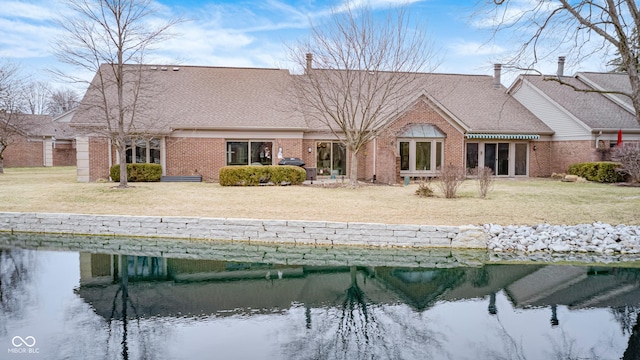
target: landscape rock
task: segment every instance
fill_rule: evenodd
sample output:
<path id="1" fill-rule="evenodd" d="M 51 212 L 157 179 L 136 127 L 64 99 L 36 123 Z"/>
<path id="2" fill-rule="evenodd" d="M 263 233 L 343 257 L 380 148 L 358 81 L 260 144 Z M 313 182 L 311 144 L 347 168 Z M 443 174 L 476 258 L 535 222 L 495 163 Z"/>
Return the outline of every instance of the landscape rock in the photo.
<path id="1" fill-rule="evenodd" d="M 581 224 L 573 226 L 542 224 L 534 226 L 509 226 L 499 227 L 493 224 L 484 227 L 489 237 L 487 250 L 502 252 L 506 251 L 529 253 L 545 252 L 550 253 L 571 253 L 614 254 L 640 254 L 640 227 L 636 226 L 619 225 L 614 226 L 597 222 L 592 224 Z M 498 232 L 501 227 L 502 231 Z"/>

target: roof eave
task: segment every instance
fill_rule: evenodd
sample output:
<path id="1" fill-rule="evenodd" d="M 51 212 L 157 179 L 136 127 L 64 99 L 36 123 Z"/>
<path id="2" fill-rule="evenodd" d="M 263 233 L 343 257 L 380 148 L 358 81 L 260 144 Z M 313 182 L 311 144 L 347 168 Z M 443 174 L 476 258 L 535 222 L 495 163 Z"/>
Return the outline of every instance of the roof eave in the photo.
<path id="1" fill-rule="evenodd" d="M 202 126 L 182 125 L 171 127 L 171 131 L 182 130 L 195 130 L 218 131 L 306 131 L 310 129 L 306 127 L 269 127 L 259 126 L 261 127 L 253 126 L 248 127 L 236 126 Z"/>

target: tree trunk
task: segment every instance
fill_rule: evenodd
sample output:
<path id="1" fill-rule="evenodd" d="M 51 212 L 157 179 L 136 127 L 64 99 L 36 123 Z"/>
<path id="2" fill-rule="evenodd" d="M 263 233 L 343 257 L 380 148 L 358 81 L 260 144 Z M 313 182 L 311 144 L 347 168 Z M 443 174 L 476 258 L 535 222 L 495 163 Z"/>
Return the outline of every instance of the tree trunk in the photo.
<path id="1" fill-rule="evenodd" d="M 3 174 L 4 172 L 3 158 L 4 157 L 0 156 L 0 174 Z"/>
<path id="2" fill-rule="evenodd" d="M 632 330 L 632 332 L 629 338 L 627 347 L 625 351 L 622 359 L 625 360 L 640 359 L 640 312 L 635 324 Z"/>
<path id="3" fill-rule="evenodd" d="M 640 124 L 640 80 L 639 76 L 637 72 L 635 72 L 635 76 L 629 76 L 632 91 L 632 95 L 631 99 L 635 110 L 636 121 Z"/>
<path id="4" fill-rule="evenodd" d="M 351 156 L 350 167 L 349 165 L 350 170 L 349 177 L 349 186 L 353 188 L 357 188 L 359 186 L 358 181 L 358 168 L 357 151 L 353 151 L 351 150 L 350 152 Z"/>
<path id="5" fill-rule="evenodd" d="M 120 169 L 119 188 L 127 188 L 128 186 L 127 176 L 126 149 L 126 143 L 124 140 L 120 140 L 118 146 Z"/>

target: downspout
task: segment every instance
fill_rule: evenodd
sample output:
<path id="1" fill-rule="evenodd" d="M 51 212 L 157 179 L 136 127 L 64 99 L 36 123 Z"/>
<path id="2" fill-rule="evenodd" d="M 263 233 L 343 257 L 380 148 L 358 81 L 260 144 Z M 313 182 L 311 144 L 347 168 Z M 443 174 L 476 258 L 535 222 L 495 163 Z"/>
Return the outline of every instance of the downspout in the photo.
<path id="1" fill-rule="evenodd" d="M 373 181 L 375 184 L 376 180 L 376 171 L 377 165 L 376 167 L 377 157 L 377 137 L 373 139 L 373 147 L 374 145 L 373 153 Z"/>
<path id="2" fill-rule="evenodd" d="M 598 135 L 596 135 L 595 140 L 595 149 L 598 149 L 599 138 L 601 137 L 602 133 L 602 131 L 599 131 Z"/>
<path id="3" fill-rule="evenodd" d="M 44 135 L 42 138 L 42 155 L 43 167 L 46 167 L 46 138 Z"/>
<path id="4" fill-rule="evenodd" d="M 112 154 L 112 149 L 113 149 L 112 145 L 112 141 L 109 137 L 108 142 L 108 160 L 109 168 L 114 165 L 112 162 L 113 161 Z M 109 172 L 109 178 L 110 176 L 110 170 Z M 111 181 L 114 181 L 112 178 Z"/>
<path id="5" fill-rule="evenodd" d="M 161 149 L 160 157 L 161 161 L 162 173 L 163 176 L 166 176 L 166 136 L 162 136 L 161 139 L 160 143 Z"/>

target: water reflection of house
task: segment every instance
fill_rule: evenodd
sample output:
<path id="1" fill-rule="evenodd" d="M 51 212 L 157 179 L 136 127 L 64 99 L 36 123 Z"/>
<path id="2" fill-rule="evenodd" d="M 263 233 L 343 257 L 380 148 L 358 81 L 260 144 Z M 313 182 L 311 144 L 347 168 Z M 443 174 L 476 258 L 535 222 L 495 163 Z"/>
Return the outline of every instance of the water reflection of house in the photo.
<path id="1" fill-rule="evenodd" d="M 532 273 L 513 282 L 505 290 L 516 307 L 565 305 L 571 308 L 604 307 L 617 307 L 632 304 L 640 304 L 640 269 L 632 269 L 550 265 L 543 267 Z"/>
<path id="2" fill-rule="evenodd" d="M 329 268 L 256 264 L 244 264 L 210 260 L 191 260 L 128 256 L 129 273 L 128 296 L 138 316 L 197 316 L 207 314 L 229 315 L 241 313 L 251 314 L 277 311 L 289 309 L 294 304 L 304 304 L 311 307 L 335 305 L 353 284 L 349 268 Z M 110 319 L 114 313 L 114 299 L 120 291 L 119 272 L 121 256 L 83 253 L 81 257 L 81 280 L 78 294 L 95 308 L 96 313 Z M 375 281 L 364 280 L 364 272 L 358 272 L 357 283 L 374 303 L 393 303 L 398 301 L 394 294 L 387 291 Z"/>
<path id="3" fill-rule="evenodd" d="M 487 265 L 476 268 L 359 268 L 337 267 L 337 268 L 240 263 L 209 260 L 192 260 L 129 256 L 126 270 L 129 275 L 128 295 L 139 316 L 194 316 L 214 314 L 225 315 L 242 313 L 249 314 L 287 310 L 294 304 L 303 304 L 308 307 L 338 306 L 343 300 L 348 289 L 357 285 L 371 303 L 382 304 L 406 303 L 417 311 L 424 311 L 439 301 L 453 301 L 469 299 L 488 299 L 488 311 L 495 314 L 495 294 L 504 290 L 515 307 L 551 307 L 553 314 L 556 305 L 566 305 L 570 307 L 613 307 L 640 304 L 640 269 L 622 269 L 579 266 L 539 265 Z M 102 316 L 108 318 L 114 315 L 114 299 L 120 290 L 119 273 L 122 257 L 117 255 L 81 254 L 81 285 L 77 292 Z"/>
<path id="4" fill-rule="evenodd" d="M 519 265 L 487 265 L 477 268 L 444 268 L 422 269 L 375 268 L 375 277 L 384 282 L 387 288 L 392 289 L 409 305 L 419 311 L 427 309 L 438 301 L 482 298 L 498 292 L 506 286 L 536 270 L 541 266 Z"/>

